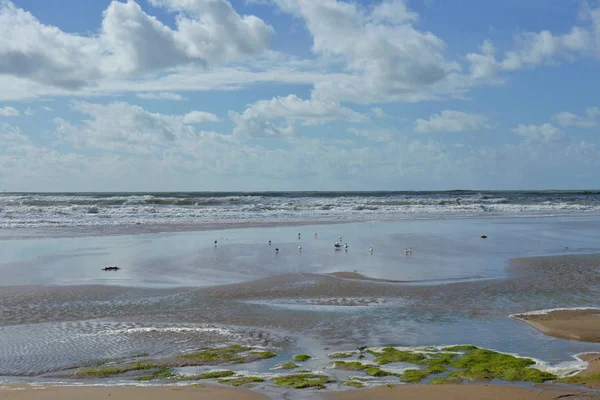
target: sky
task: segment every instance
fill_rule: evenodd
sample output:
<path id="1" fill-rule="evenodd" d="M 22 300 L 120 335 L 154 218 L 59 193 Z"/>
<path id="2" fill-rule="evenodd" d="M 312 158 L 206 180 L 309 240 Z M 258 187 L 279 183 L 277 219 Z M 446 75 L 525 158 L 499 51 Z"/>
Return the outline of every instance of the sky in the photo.
<path id="1" fill-rule="evenodd" d="M 0 191 L 192 191 L 538 189 L 600 189 L 600 0 L 239 0 L 0 0 Z"/>

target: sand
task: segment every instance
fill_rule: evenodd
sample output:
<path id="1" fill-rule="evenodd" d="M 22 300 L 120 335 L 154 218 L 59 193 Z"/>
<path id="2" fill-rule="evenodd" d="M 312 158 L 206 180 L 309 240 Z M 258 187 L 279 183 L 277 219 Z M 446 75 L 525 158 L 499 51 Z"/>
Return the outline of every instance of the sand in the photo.
<path id="1" fill-rule="evenodd" d="M 551 336 L 575 341 L 600 343 L 600 309 L 593 309 L 589 310 L 562 310 L 552 311 L 545 314 L 518 314 L 513 316 L 513 318 L 526 322 L 536 329 L 545 334 Z"/>
<path id="2" fill-rule="evenodd" d="M 380 279 L 371 278 L 356 272 L 336 272 L 332 273 L 325 274 L 332 276 L 343 279 L 356 280 L 369 281 L 387 283 L 405 283 L 408 281 Z"/>
<path id="3" fill-rule="evenodd" d="M 391 388 L 380 388 L 342 392 L 322 397 L 332 400 L 348 400 L 371 399 L 385 400 L 389 399 L 434 400 L 442 399 L 447 400 L 512 400 L 516 399 L 539 400 L 553 400 L 561 396 L 568 396 L 580 393 L 582 391 L 563 389 L 534 390 L 513 386 L 468 385 L 408 385 L 404 386 L 398 386 Z"/>
<path id="4" fill-rule="evenodd" d="M 267 397 L 247 390 L 240 390 L 217 387 L 201 387 L 197 386 L 179 387 L 160 386 L 148 387 L 123 386 L 115 387 L 98 386 L 80 387 L 48 386 L 37 387 L 23 386 L 9 386 L 10 390 L 0 390 L 0 399 L 21 400 L 78 400 L 82 399 L 89 400 L 160 400 L 168 398 L 170 400 L 188 400 L 192 399 L 213 400 L 253 400 L 268 399 Z"/>

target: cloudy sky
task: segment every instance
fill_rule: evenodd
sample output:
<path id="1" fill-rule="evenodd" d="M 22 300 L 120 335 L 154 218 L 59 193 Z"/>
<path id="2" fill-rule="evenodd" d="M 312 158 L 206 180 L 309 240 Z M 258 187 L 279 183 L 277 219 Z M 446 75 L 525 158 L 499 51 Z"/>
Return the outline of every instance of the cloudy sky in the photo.
<path id="1" fill-rule="evenodd" d="M 497 189 L 600 188 L 600 3 L 593 0 L 118 0 L 0 0 L 0 191 L 334 190 Z"/>

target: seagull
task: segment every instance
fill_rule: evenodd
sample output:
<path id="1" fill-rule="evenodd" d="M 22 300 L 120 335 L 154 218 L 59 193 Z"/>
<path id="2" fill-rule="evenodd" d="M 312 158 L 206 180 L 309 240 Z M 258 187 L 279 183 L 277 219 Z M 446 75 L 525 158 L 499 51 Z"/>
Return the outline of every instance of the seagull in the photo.
<path id="1" fill-rule="evenodd" d="M 358 347 L 357 350 L 359 350 L 360 353 L 364 352 L 368 347 L 366 346 L 360 346 L 362 347 Z"/>
<path id="2" fill-rule="evenodd" d="M 269 247 L 270 245 L 271 247 L 272 242 L 270 239 L 268 242 Z"/>
<path id="3" fill-rule="evenodd" d="M 302 249 L 302 246 L 298 246 L 298 249 L 301 253 Z"/>
<path id="4" fill-rule="evenodd" d="M 339 236 L 339 240 L 341 243 L 342 239 L 342 235 Z"/>
<path id="5" fill-rule="evenodd" d="M 369 247 L 369 252 L 372 253 L 373 253 L 374 250 L 373 247 Z"/>
<path id="6" fill-rule="evenodd" d="M 408 255 L 412 254 L 412 250 L 410 247 L 405 249 L 405 254 Z"/>
<path id="7" fill-rule="evenodd" d="M 314 232 L 314 237 L 317 237 L 318 236 L 317 232 Z"/>
<path id="8" fill-rule="evenodd" d="M 338 249 L 342 247 L 341 246 L 340 242 L 335 242 L 334 247 L 334 248 Z"/>
<path id="9" fill-rule="evenodd" d="M 279 251 L 279 250 L 277 247 L 275 250 L 275 253 L 278 253 Z"/>
<path id="10" fill-rule="evenodd" d="M 301 233 L 298 233 L 298 239 L 302 238 L 301 237 Z"/>
<path id="11" fill-rule="evenodd" d="M 345 251 L 348 251 L 348 245 L 347 242 L 344 246 Z"/>
<path id="12" fill-rule="evenodd" d="M 214 240 L 214 245 L 217 246 L 218 241 L 216 240 Z"/>

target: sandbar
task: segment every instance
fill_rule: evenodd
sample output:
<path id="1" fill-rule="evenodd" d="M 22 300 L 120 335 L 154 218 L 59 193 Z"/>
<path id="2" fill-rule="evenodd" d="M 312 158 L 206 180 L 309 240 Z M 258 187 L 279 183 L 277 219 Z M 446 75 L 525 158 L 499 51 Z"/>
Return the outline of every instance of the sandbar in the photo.
<path id="1" fill-rule="evenodd" d="M 167 398 L 171 400 L 189 400 L 194 399 L 213 400 L 257 400 L 268 399 L 268 397 L 247 390 L 243 390 L 206 386 L 187 386 L 183 387 L 167 386 L 138 387 L 134 386 L 36 386 L 14 386 L 10 385 L 0 387 L 0 399 L 23 400 L 78 400 L 82 399 L 91 400 L 162 400 Z"/>
<path id="2" fill-rule="evenodd" d="M 527 323 L 544 334 L 559 338 L 584 342 L 589 342 L 600 343 L 600 309 L 574 309 L 572 310 L 557 310 L 545 312 L 518 314 L 512 316 L 513 318 Z"/>

